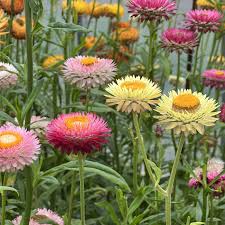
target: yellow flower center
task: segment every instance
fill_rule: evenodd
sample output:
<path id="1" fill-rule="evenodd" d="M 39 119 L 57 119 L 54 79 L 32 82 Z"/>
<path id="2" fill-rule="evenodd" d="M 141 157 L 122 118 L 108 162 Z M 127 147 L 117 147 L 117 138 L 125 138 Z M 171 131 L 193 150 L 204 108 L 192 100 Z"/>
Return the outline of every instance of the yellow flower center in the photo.
<path id="1" fill-rule="evenodd" d="M 22 140 L 23 139 L 21 135 L 15 132 L 11 131 L 4 131 L 0 133 L 0 149 L 6 148 L 10 148 L 15 146 L 19 144 Z"/>
<path id="2" fill-rule="evenodd" d="M 85 58 L 81 59 L 81 63 L 86 66 L 88 66 L 92 65 L 97 62 L 97 58 L 93 57 L 83 57 Z"/>
<path id="3" fill-rule="evenodd" d="M 89 118 L 88 117 L 84 115 L 85 116 L 73 116 L 65 119 L 65 124 L 67 128 L 71 129 L 75 127 L 75 126 L 82 127 L 86 126 L 89 122 Z"/>
<path id="4" fill-rule="evenodd" d="M 177 96 L 173 99 L 173 107 L 176 109 L 181 110 L 185 110 L 190 111 L 188 110 L 193 110 L 199 107 L 200 103 L 199 99 L 195 96 L 192 94 L 181 94 Z"/>
<path id="5" fill-rule="evenodd" d="M 218 70 L 214 73 L 219 76 L 224 76 L 225 75 L 223 71 Z"/>
<path id="6" fill-rule="evenodd" d="M 122 83 L 121 86 L 123 88 L 134 90 L 144 89 L 146 86 L 146 84 L 144 82 L 140 81 L 126 81 Z"/>

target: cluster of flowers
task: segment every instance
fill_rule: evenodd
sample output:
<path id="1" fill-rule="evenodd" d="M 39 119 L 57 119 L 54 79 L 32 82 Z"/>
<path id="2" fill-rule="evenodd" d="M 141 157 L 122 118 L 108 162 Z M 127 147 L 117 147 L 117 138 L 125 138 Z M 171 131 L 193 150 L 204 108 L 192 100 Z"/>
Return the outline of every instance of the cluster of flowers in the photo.
<path id="1" fill-rule="evenodd" d="M 220 8 L 225 9 L 225 3 L 222 2 L 218 4 L 218 1 L 214 0 L 197 0 L 197 6 L 201 7 L 202 8 L 213 8 L 222 7 Z"/>
<path id="2" fill-rule="evenodd" d="M 124 14 L 124 9 L 122 5 L 114 4 L 102 4 L 96 1 L 87 3 L 85 0 L 75 0 L 77 1 L 73 1 L 72 8 L 78 15 L 87 15 L 92 16 L 96 18 L 103 17 L 108 17 L 113 18 L 117 16 L 117 12 L 118 13 L 121 18 Z M 64 10 L 68 9 L 67 0 L 64 0 L 62 4 L 62 6 L 63 10 Z"/>
<path id="3" fill-rule="evenodd" d="M 210 159 L 207 164 L 206 181 L 209 186 L 213 191 L 214 195 L 218 196 L 225 192 L 225 175 L 223 174 L 224 168 L 224 162 L 214 159 Z M 197 189 L 198 188 L 203 186 L 203 170 L 201 167 L 197 167 L 194 171 L 194 174 L 189 181 L 189 187 Z"/>

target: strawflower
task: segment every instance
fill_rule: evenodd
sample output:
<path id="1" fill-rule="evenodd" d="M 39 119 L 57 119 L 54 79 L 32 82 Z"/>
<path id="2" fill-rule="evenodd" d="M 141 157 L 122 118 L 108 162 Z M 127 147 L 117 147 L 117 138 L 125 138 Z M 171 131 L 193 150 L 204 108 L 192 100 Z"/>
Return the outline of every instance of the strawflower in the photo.
<path id="1" fill-rule="evenodd" d="M 210 32 L 217 32 L 221 24 L 223 16 L 220 12 L 216 10 L 211 10 L 201 9 L 199 10 L 192 10 L 188 12 L 187 12 L 185 21 L 186 27 L 192 30 L 205 33 Z"/>
<path id="2" fill-rule="evenodd" d="M 176 5 L 175 1 L 163 0 L 129 0 L 128 7 L 128 11 L 131 15 L 133 17 L 138 18 L 139 21 L 156 21 L 160 22 L 164 19 L 168 20 L 171 16 L 175 14 L 176 9 Z"/>
<path id="3" fill-rule="evenodd" d="M 3 172 L 11 172 L 23 169 L 24 167 L 29 165 L 33 163 L 33 161 L 37 159 L 40 152 L 40 145 L 36 135 L 31 131 L 27 131 L 26 129 L 14 126 L 15 125 L 5 125 L 0 127 L 0 171 Z"/>
<path id="4" fill-rule="evenodd" d="M 217 89 L 225 89 L 225 70 L 221 70 L 212 69 L 208 70 L 207 70 L 203 73 L 202 78 L 203 76 L 203 81 L 205 86 L 208 86 L 212 88 L 215 87 Z"/>
<path id="5" fill-rule="evenodd" d="M 214 125 L 217 120 L 216 115 L 220 113 L 217 111 L 218 105 L 213 99 L 210 99 L 201 93 L 195 92 L 190 91 L 192 90 L 184 90 L 182 89 L 177 92 L 173 91 L 169 92 L 169 96 L 163 95 L 161 98 L 155 110 L 159 115 L 154 117 L 158 120 L 159 124 L 167 130 L 173 130 L 175 134 L 179 134 L 184 133 L 186 136 L 190 134 L 196 134 L 198 131 L 200 134 L 204 134 L 205 126 L 209 127 Z"/>
<path id="6" fill-rule="evenodd" d="M 110 135 L 110 130 L 107 125 L 105 121 L 100 117 L 94 114 L 90 113 L 82 113 L 78 112 L 78 113 L 63 114 L 58 117 L 50 122 L 47 128 L 46 135 L 49 142 L 56 148 L 68 154 L 72 153 L 76 154 L 80 152 L 80 153 L 84 154 L 91 153 L 98 150 L 105 144 L 106 144 Z"/>
<path id="7" fill-rule="evenodd" d="M 156 84 L 149 80 L 143 77 L 127 76 L 126 77 L 118 80 L 108 85 L 106 89 L 107 94 L 105 95 L 107 99 L 106 101 L 109 106 L 113 106 L 116 105 L 118 111 L 127 112 L 129 113 L 134 112 L 140 113 L 147 110 L 151 110 L 153 105 L 155 105 L 158 101 L 158 99 L 161 95 L 161 91 Z"/>
<path id="8" fill-rule="evenodd" d="M 18 78 L 18 72 L 16 68 L 12 65 L 7 63 L 0 62 L 0 89 L 5 89 L 13 86 L 16 85 Z"/>
<path id="9" fill-rule="evenodd" d="M 95 87 L 106 84 L 112 80 L 116 74 L 116 67 L 112 59 L 103 59 L 95 57 L 83 56 L 78 56 L 74 58 L 70 58 L 64 63 L 63 68 L 63 76 L 64 78 L 67 82 L 80 88 L 86 88 L 84 89 Z"/>
<path id="10" fill-rule="evenodd" d="M 194 48 L 199 45 L 197 33 L 194 32 L 190 30 L 184 29 L 170 28 L 163 32 L 162 37 L 161 44 L 162 42 L 162 47 L 166 49 L 167 51 L 171 52 L 175 51 L 179 53 L 185 52 L 188 53 L 188 51 L 193 49 Z"/>
<path id="11" fill-rule="evenodd" d="M 1 8 L 6 12 L 9 14 L 14 14 L 14 15 L 17 14 L 21 13 L 23 11 L 24 7 L 24 0 L 14 0 L 13 3 L 14 1 L 13 9 L 13 13 L 12 12 L 12 0 L 0 0 L 0 8 Z"/>

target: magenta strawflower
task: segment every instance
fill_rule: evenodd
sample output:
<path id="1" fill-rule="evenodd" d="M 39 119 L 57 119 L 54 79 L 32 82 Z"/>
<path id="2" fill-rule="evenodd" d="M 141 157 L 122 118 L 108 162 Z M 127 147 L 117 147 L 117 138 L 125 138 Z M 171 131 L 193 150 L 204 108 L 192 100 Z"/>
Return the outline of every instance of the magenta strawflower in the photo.
<path id="1" fill-rule="evenodd" d="M 37 159 L 40 152 L 40 145 L 36 135 L 31 131 L 27 131 L 26 129 L 14 126 L 15 125 L 5 125 L 0 127 L 0 172 L 11 172 L 22 169 L 26 166 L 32 164 L 34 160 L 36 160 Z"/>
<path id="2" fill-rule="evenodd" d="M 215 10 L 212 10 L 200 9 L 198 10 L 192 10 L 188 12 L 187 12 L 186 16 L 185 23 L 187 27 L 188 28 L 192 30 L 205 33 L 208 32 L 214 32 L 218 31 L 219 27 L 221 24 L 223 16 L 219 11 Z"/>
<path id="3" fill-rule="evenodd" d="M 214 159 L 212 159 L 208 161 L 207 166 L 207 175 L 206 173 L 207 179 L 207 184 L 214 190 L 214 194 L 217 195 L 222 193 L 225 189 L 225 175 L 219 175 L 223 172 L 224 168 L 224 162 L 223 162 L 220 160 Z M 202 168 L 198 167 L 194 170 L 194 172 L 195 176 L 191 177 L 188 184 L 190 188 L 197 188 L 202 186 L 203 176 L 203 172 Z M 216 181 L 215 179 L 218 177 L 218 178 Z"/>
<path id="4" fill-rule="evenodd" d="M 207 70 L 203 73 L 202 78 L 203 76 L 203 82 L 205 86 L 214 87 L 217 89 L 225 89 L 225 70 L 209 69 L 211 70 Z"/>
<path id="5" fill-rule="evenodd" d="M 29 225 L 49 225 L 53 223 L 57 225 L 64 225 L 64 221 L 63 220 L 59 215 L 52 211 L 44 208 L 45 209 L 37 209 L 37 212 L 32 216 L 30 220 Z M 19 216 L 17 218 L 12 221 L 13 225 L 20 225 L 20 223 L 22 218 L 23 217 Z M 49 220 L 49 223 L 46 224 L 45 221 L 48 220 Z"/>
<path id="6" fill-rule="evenodd" d="M 70 58 L 64 63 L 63 68 L 63 76 L 64 78 L 69 84 L 74 85 L 80 88 L 86 88 L 84 89 L 95 87 L 109 83 L 115 76 L 116 74 L 116 66 L 112 59 L 102 59 L 94 57 L 78 56 L 74 58 Z"/>
<path id="7" fill-rule="evenodd" d="M 162 42 L 162 47 L 171 52 L 175 51 L 179 53 L 184 52 L 188 53 L 187 52 L 197 46 L 198 46 L 198 38 L 196 33 L 190 30 L 184 29 L 170 28 L 163 32 L 162 37 L 161 44 Z"/>
<path id="8" fill-rule="evenodd" d="M 94 114 L 90 113 L 84 113 L 76 112 L 78 113 L 63 114 L 58 117 L 50 122 L 47 128 L 46 136 L 49 142 L 55 147 L 68 154 L 73 153 L 77 154 L 78 152 L 85 153 L 90 153 L 97 150 L 101 148 L 103 144 L 107 143 L 107 140 L 110 135 L 110 131 L 111 131 L 108 127 L 106 122 L 100 117 Z"/>
<path id="9" fill-rule="evenodd" d="M 224 103 L 221 108 L 220 116 L 220 120 L 225 123 L 225 103 Z"/>
<path id="10" fill-rule="evenodd" d="M 130 16 L 138 18 L 139 21 L 156 21 L 160 22 L 163 18 L 164 19 L 168 20 L 171 16 L 175 14 L 176 9 L 176 5 L 175 1 L 163 0 L 129 0 L 128 7 L 128 12 L 132 14 Z"/>

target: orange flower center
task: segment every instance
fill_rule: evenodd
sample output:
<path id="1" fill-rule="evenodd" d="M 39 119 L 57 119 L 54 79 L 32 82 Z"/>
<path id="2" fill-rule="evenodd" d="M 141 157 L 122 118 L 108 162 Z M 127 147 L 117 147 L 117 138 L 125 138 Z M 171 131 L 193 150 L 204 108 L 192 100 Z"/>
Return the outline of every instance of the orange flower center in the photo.
<path id="1" fill-rule="evenodd" d="M 84 116 L 73 116 L 65 119 L 65 124 L 67 128 L 72 129 L 75 127 L 80 126 L 78 127 L 82 127 L 86 126 L 89 122 L 89 118 L 87 116 L 83 115 Z"/>
<path id="2" fill-rule="evenodd" d="M 21 135 L 15 132 L 11 131 L 4 131 L 0 133 L 0 149 L 6 148 L 10 148 L 15 146 L 19 144 L 22 140 L 23 139 Z"/>
<path id="3" fill-rule="evenodd" d="M 175 109 L 182 110 L 186 110 L 188 111 L 193 110 L 199 107 L 200 103 L 199 99 L 195 96 L 192 94 L 181 94 L 177 96 L 173 99 L 173 106 Z"/>
<path id="4" fill-rule="evenodd" d="M 83 57 L 85 58 L 81 59 L 81 63 L 86 66 L 89 66 L 95 64 L 97 62 L 97 58 L 93 57 Z"/>
<path id="5" fill-rule="evenodd" d="M 225 74 L 223 71 L 218 70 L 214 73 L 219 76 L 224 76 Z"/>
<path id="6" fill-rule="evenodd" d="M 122 83 L 121 86 L 123 88 L 134 90 L 144 89 L 146 86 L 146 84 L 144 82 L 140 81 L 126 81 Z"/>

